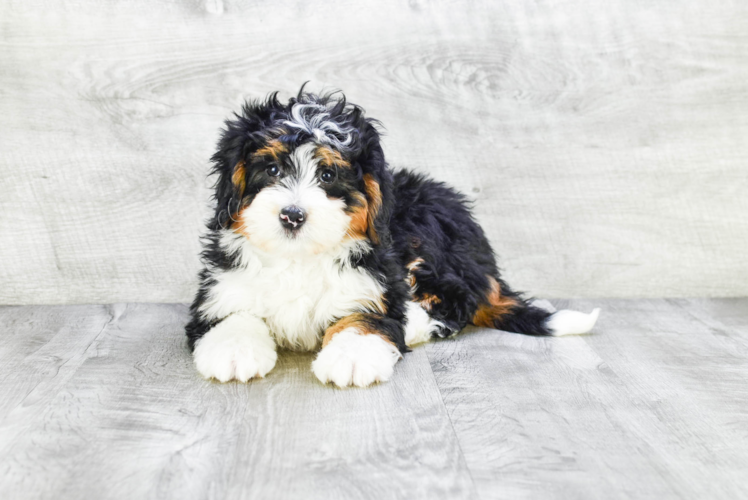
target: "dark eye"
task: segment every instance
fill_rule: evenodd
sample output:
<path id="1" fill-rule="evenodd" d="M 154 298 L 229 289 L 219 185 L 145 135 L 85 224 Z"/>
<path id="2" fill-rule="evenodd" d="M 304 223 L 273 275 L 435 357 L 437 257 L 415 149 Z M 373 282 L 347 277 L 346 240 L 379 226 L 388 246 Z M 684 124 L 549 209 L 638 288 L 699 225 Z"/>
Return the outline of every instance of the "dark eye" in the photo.
<path id="1" fill-rule="evenodd" d="M 277 177 L 280 173 L 280 169 L 276 166 L 273 165 L 266 168 L 266 174 L 271 177 Z"/>
<path id="2" fill-rule="evenodd" d="M 330 169 L 326 169 L 321 172 L 320 176 L 320 180 L 324 183 L 329 184 L 333 182 L 336 178 L 336 172 Z"/>

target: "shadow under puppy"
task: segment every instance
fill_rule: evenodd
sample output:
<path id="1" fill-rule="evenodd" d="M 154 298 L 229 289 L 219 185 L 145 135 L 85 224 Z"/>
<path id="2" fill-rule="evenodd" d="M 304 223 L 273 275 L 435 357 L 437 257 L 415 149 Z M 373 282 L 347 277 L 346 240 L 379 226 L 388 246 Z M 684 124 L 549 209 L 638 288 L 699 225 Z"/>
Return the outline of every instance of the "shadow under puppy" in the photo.
<path id="1" fill-rule="evenodd" d="M 365 117 L 363 108 L 347 103 L 341 94 L 307 94 L 303 91 L 283 104 L 274 93 L 265 102 L 248 102 L 238 116 L 226 122 L 214 161 L 216 211 L 208 224 L 200 283 L 186 331 L 198 371 L 207 378 L 244 381 L 265 375 L 276 365 L 276 345 L 304 351 L 321 348 L 311 368 L 319 380 L 341 386 L 365 386 L 390 379 L 395 363 L 415 344 L 456 334 L 468 324 L 538 336 L 587 333 L 599 315 L 562 310 L 553 314 L 531 305 L 501 279 L 492 250 L 483 232 L 473 218 L 462 195 L 443 184 L 409 171 L 392 172 L 385 161 L 375 120 Z"/>

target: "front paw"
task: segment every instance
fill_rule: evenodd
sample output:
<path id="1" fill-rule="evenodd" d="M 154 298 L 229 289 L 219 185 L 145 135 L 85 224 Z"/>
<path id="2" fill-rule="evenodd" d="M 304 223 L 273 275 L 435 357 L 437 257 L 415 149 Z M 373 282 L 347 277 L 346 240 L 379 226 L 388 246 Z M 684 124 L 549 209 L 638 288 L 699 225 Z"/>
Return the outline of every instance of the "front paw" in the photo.
<path id="1" fill-rule="evenodd" d="M 322 383 L 332 382 L 339 387 L 354 386 L 365 387 L 375 382 L 383 382 L 388 380 L 392 375 L 395 363 L 401 358 L 401 354 L 395 346 L 376 334 L 359 334 L 355 327 L 350 327 L 336 334 L 332 339 L 320 352 L 312 365 L 312 371 Z"/>
<path id="2" fill-rule="evenodd" d="M 256 377 L 263 377 L 275 366 L 277 358 L 276 347 L 264 322 L 258 318 L 244 313 L 238 313 L 230 316 L 213 327 L 196 344 L 193 356 L 196 369 L 207 379 L 214 378 L 221 382 L 226 382 L 233 379 L 244 382 Z"/>

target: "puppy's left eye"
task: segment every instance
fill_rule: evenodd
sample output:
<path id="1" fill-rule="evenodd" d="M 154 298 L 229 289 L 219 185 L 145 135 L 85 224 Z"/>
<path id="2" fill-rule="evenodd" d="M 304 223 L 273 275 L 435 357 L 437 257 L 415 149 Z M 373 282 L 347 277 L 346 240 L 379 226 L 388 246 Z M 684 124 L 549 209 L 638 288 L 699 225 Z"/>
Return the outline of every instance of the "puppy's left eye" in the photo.
<path id="1" fill-rule="evenodd" d="M 276 166 L 270 166 L 265 169 L 268 176 L 273 177 L 277 177 L 280 173 L 280 169 Z"/>
<path id="2" fill-rule="evenodd" d="M 328 184 L 333 183 L 336 178 L 336 173 L 334 170 L 330 169 L 326 169 L 322 171 L 320 175 L 320 179 L 323 183 Z"/>

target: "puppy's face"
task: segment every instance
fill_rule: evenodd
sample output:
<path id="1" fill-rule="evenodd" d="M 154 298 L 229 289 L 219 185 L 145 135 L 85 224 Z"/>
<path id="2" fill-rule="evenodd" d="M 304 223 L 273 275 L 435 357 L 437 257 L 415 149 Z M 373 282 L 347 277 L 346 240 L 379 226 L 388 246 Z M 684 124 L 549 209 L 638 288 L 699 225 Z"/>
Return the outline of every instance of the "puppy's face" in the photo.
<path id="1" fill-rule="evenodd" d="M 264 141 L 262 145 L 235 165 L 231 180 L 237 190 L 243 193 L 239 209 L 233 217 L 232 229 L 242 234 L 256 247 L 268 253 L 287 256 L 302 256 L 306 254 L 318 254 L 334 249 L 346 240 L 376 240 L 372 222 L 381 199 L 376 182 L 369 175 L 363 175 L 338 151 L 331 146 L 310 139 L 299 144 L 289 144 L 276 138 Z"/>

